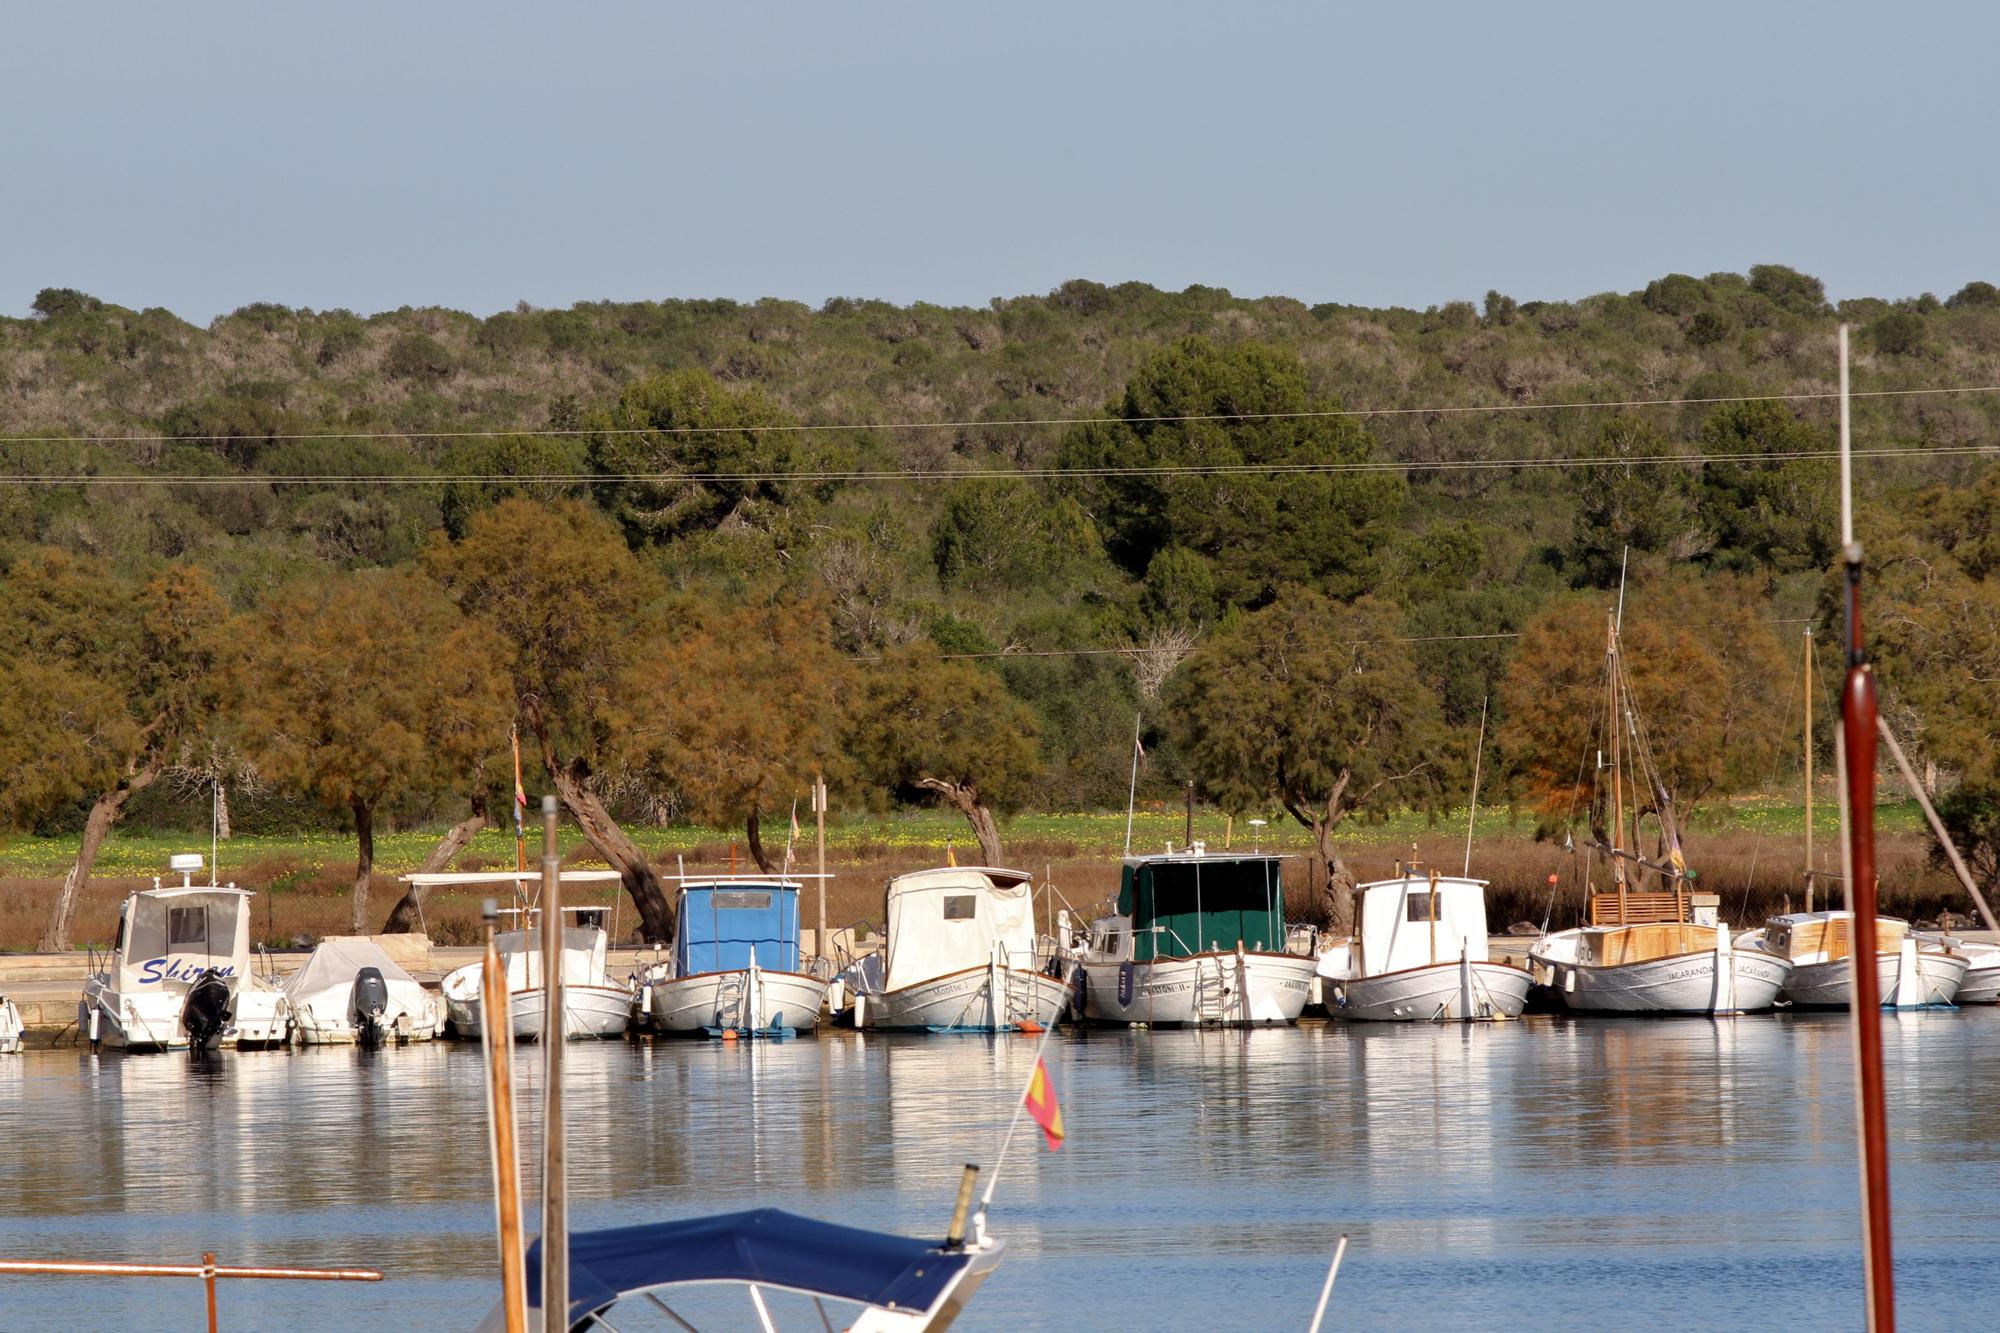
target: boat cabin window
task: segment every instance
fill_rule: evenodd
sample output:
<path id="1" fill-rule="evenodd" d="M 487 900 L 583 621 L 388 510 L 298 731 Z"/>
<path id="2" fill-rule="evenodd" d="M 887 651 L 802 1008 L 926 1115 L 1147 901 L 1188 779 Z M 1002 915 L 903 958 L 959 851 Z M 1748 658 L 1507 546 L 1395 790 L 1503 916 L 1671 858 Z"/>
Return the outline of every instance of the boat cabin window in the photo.
<path id="1" fill-rule="evenodd" d="M 207 909 L 199 906 L 168 908 L 168 944 L 170 949 L 177 946 L 205 944 L 207 940 Z"/>
<path id="2" fill-rule="evenodd" d="M 714 892 L 711 897 L 712 906 L 719 910 L 768 910 L 773 902 L 771 892 L 731 890 Z"/>
<path id="3" fill-rule="evenodd" d="M 943 901 L 943 920 L 972 920 L 976 918 L 977 899 L 976 895 L 947 895 Z"/>
<path id="4" fill-rule="evenodd" d="M 1435 918 L 1441 905 L 1436 902 L 1438 894 L 1432 891 L 1406 893 L 1406 922 L 1429 922 Z"/>

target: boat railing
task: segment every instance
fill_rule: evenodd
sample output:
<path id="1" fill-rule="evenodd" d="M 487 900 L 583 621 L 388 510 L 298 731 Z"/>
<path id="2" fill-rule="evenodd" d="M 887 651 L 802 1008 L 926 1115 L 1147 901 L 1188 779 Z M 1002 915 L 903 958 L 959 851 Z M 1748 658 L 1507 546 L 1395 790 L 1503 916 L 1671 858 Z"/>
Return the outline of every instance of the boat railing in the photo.
<path id="1" fill-rule="evenodd" d="M 0 1260 L 0 1275 L 119 1277 L 165 1277 L 202 1279 L 206 1290 L 208 1333 L 218 1330 L 217 1280 L 228 1279 L 381 1282 L 384 1274 L 373 1269 L 330 1269 L 228 1266 L 218 1264 L 214 1252 L 204 1254 L 200 1265 L 151 1264 L 85 1261 Z"/>

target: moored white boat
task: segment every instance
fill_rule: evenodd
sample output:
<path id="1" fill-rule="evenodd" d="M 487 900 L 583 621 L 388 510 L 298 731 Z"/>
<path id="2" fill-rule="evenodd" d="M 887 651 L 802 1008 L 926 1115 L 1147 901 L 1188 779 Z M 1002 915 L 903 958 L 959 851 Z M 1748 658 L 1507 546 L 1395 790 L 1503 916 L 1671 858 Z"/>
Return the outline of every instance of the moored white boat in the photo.
<path id="1" fill-rule="evenodd" d="M 722 876 L 685 880 L 678 903 L 674 955 L 645 970 L 640 979 L 640 1008 L 662 1032 L 779 1036 L 817 1028 L 831 976 L 812 974 L 801 956 L 797 881 L 783 876 Z"/>
<path id="2" fill-rule="evenodd" d="M 1485 881 L 1420 873 L 1410 870 L 1398 878 L 1361 885 L 1355 892 L 1357 934 L 1321 950 L 1316 963 L 1330 1016 L 1367 1021 L 1473 1021 L 1519 1017 L 1525 1006 L 1531 979 L 1527 969 L 1490 961 L 1484 895 Z"/>
<path id="3" fill-rule="evenodd" d="M 110 953 L 86 981 L 78 1011 L 78 1033 L 93 1046 L 134 1051 L 282 1045 L 288 1037 L 288 1005 L 282 991 L 253 973 L 249 943 L 250 892 L 231 886 L 193 886 L 190 876 L 203 865 L 200 855 L 173 856 L 170 867 L 184 878 L 182 885 L 131 893 L 121 908 L 118 935 Z"/>
<path id="4" fill-rule="evenodd" d="M 1784 993 L 1792 1003 L 1803 1007 L 1845 1008 L 1850 1002 L 1853 913 L 1837 910 L 1774 917 L 1756 935 L 1767 948 L 1790 959 L 1794 967 Z M 1882 1007 L 1901 1009 L 1949 1006 L 1955 1003 L 1968 969 L 1968 958 L 1940 940 L 1921 940 L 1904 920 L 1888 917 L 1877 917 L 1875 959 Z"/>
<path id="5" fill-rule="evenodd" d="M 1767 1009 L 1775 1003 L 1793 970 L 1790 961 L 1764 947 L 1754 931 L 1735 939 L 1728 927 L 1681 922 L 1588 926 L 1547 936 L 1529 948 L 1531 970 L 1574 1011 L 1600 1012 L 1727 1015 Z"/>
<path id="6" fill-rule="evenodd" d="M 1117 915 L 1095 921 L 1080 961 L 1082 1010 L 1090 1021 L 1115 1024 L 1256 1026 L 1296 1022 L 1309 998 L 1318 960 L 1310 954 L 1290 952 L 1284 918 L 1280 857 L 1259 853 L 1209 853 L 1199 841 L 1185 851 L 1125 859 Z"/>
<path id="7" fill-rule="evenodd" d="M 23 1048 L 24 1024 L 17 1006 L 9 999 L 0 995 L 0 1054 L 17 1053 Z"/>
<path id="8" fill-rule="evenodd" d="M 335 936 L 322 939 L 304 965 L 281 983 L 290 1007 L 293 1041 L 305 1045 L 365 1044 L 430 1040 L 442 1032 L 445 1021 L 443 1000 L 423 987 L 378 944 L 365 936 Z"/>
<path id="9" fill-rule="evenodd" d="M 1978 1004 L 2000 1004 L 2000 945 L 1986 944 L 1969 944 L 1960 942 L 1956 949 L 1967 959 L 1967 968 L 1954 1002 L 1961 1005 Z"/>
<path id="10" fill-rule="evenodd" d="M 570 1039 L 623 1036 L 632 1022 L 634 987 L 614 981 L 607 975 L 608 933 L 598 922 L 606 908 L 565 905 L 562 911 L 584 923 L 562 927 L 559 952 L 564 1002 L 564 1036 Z M 508 909 L 523 919 L 525 928 L 494 935 L 509 990 L 509 1028 L 515 1040 L 540 1040 L 543 1034 L 545 999 L 542 965 L 542 936 L 539 908 Z M 475 1037 L 483 1033 L 482 964 L 475 961 L 445 976 L 441 988 L 449 1023 L 460 1037 Z M 405 883 L 533 885 L 541 876 L 532 870 L 493 872 L 448 872 L 403 877 Z M 619 873 L 609 870 L 572 870 L 560 872 L 562 884 L 617 882 Z"/>
<path id="11" fill-rule="evenodd" d="M 1003 868 L 946 866 L 914 872 L 890 880 L 885 892 L 885 948 L 849 969 L 858 1026 L 874 1029 L 938 1032 L 1000 1032 L 1047 1027 L 1058 1021 L 1070 997 L 1062 978 L 1049 974 L 1055 949 L 1036 940 L 1030 874 Z"/>

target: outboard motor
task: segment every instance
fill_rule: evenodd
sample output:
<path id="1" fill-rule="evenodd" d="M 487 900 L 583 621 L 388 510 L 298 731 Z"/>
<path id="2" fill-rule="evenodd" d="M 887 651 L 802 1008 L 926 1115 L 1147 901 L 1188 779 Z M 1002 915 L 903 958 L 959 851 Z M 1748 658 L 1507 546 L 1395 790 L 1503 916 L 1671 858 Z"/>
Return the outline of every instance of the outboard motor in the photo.
<path id="1" fill-rule="evenodd" d="M 359 1033 L 361 1044 L 372 1047 L 381 1043 L 385 1030 L 384 1018 L 389 1004 L 389 995 L 384 976 L 378 968 L 370 966 L 358 969 L 353 985 L 351 1014 Z"/>
<path id="2" fill-rule="evenodd" d="M 233 1017 L 234 996 L 228 982 L 216 969 L 210 968 L 203 971 L 187 992 L 181 1016 L 181 1026 L 188 1036 L 191 1049 L 197 1052 L 208 1050 L 217 1044 Z"/>

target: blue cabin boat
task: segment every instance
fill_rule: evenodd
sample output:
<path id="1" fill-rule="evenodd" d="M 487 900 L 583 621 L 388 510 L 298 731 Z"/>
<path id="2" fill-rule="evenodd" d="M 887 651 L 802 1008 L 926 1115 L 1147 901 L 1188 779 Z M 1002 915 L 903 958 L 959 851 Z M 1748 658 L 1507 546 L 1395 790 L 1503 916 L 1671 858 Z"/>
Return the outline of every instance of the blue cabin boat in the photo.
<path id="1" fill-rule="evenodd" d="M 784 1036 L 817 1028 L 831 972 L 802 957 L 798 880 L 771 876 L 718 876 L 684 881 L 677 909 L 673 959 L 650 968 L 642 984 L 642 1003 L 660 1031 L 723 1036 Z"/>

